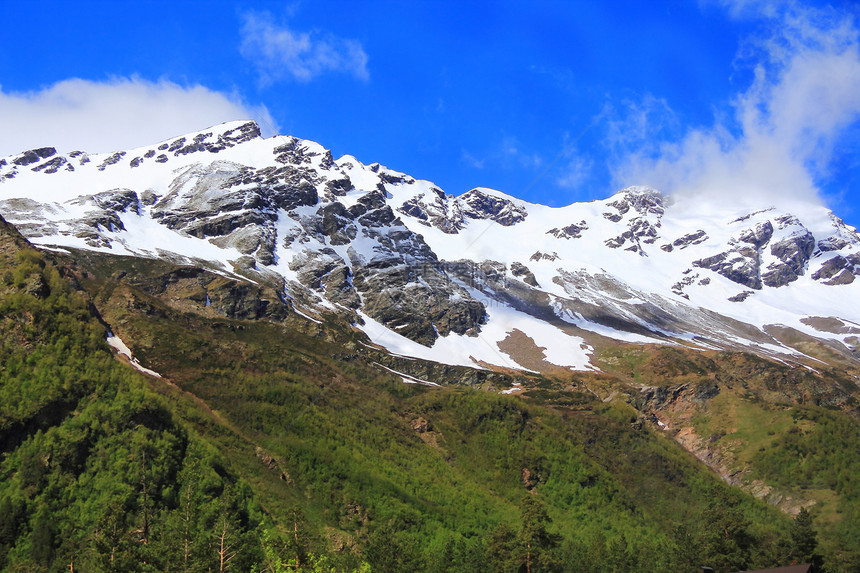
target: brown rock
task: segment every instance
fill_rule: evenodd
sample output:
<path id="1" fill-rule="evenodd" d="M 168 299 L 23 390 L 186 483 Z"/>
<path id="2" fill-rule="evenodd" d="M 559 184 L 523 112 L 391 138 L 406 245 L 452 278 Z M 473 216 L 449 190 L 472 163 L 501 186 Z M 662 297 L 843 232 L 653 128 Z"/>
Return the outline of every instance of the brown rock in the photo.
<path id="1" fill-rule="evenodd" d="M 427 420 L 422 417 L 419 417 L 411 422 L 411 426 L 413 430 L 421 434 L 430 431 L 430 424 Z"/>

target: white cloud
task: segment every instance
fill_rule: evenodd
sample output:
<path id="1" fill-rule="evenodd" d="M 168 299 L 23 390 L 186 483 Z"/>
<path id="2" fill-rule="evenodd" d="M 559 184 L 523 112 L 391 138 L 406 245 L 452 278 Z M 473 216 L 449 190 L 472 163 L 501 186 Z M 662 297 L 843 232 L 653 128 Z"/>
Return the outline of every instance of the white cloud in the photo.
<path id="1" fill-rule="evenodd" d="M 700 0 L 700 4 L 704 5 L 711 4 L 719 6 L 727 10 L 731 16 L 737 18 L 766 16 L 765 17 L 772 18 L 777 14 L 778 10 L 791 4 L 794 0 Z"/>
<path id="2" fill-rule="evenodd" d="M 579 190 L 590 177 L 593 167 L 593 162 L 591 159 L 577 155 L 571 159 L 561 168 L 560 173 L 555 180 L 556 184 L 561 188 Z"/>
<path id="3" fill-rule="evenodd" d="M 367 67 L 368 57 L 359 41 L 313 32 L 297 32 L 286 27 L 273 25 L 271 15 L 250 13 L 245 15 L 241 32 L 240 53 L 256 67 L 262 84 L 267 85 L 289 78 L 305 82 L 327 72 L 344 73 L 366 82 L 370 78 Z"/>
<path id="4" fill-rule="evenodd" d="M 626 149 L 632 145 L 639 147 L 658 144 L 658 138 L 667 131 L 676 130 L 679 124 L 678 118 L 665 99 L 656 97 L 651 94 L 647 94 L 638 101 L 627 99 L 621 103 L 620 110 L 610 104 L 606 104 L 599 117 L 607 116 L 606 125 L 607 133 L 606 142 L 609 147 L 619 149 Z"/>
<path id="5" fill-rule="evenodd" d="M 476 169 L 483 169 L 490 166 L 500 169 L 516 169 L 520 167 L 530 170 L 537 170 L 544 164 L 543 158 L 538 154 L 523 150 L 522 146 L 518 138 L 514 136 L 504 136 L 494 148 L 480 155 L 476 155 L 466 149 L 462 149 L 460 156 L 464 163 Z"/>
<path id="6" fill-rule="evenodd" d="M 769 25 L 770 35 L 749 41 L 755 57 L 754 79 L 746 91 L 737 96 L 732 106 L 733 118 L 718 118 L 713 126 L 689 131 L 680 140 L 642 146 L 637 152 L 629 155 L 615 169 L 615 183 L 619 186 L 634 183 L 650 184 L 668 193 L 706 195 L 740 200 L 746 197 L 781 199 L 820 200 L 819 184 L 828 177 L 827 169 L 840 136 L 860 119 L 860 37 L 856 23 L 850 16 L 828 9 L 817 10 L 800 6 L 793 2 L 772 2 L 749 0 L 721 1 L 736 17 L 751 17 L 753 11 Z M 633 127 L 639 126 L 637 114 L 631 114 Z"/>
<path id="7" fill-rule="evenodd" d="M 513 162 L 524 168 L 531 169 L 535 169 L 540 168 L 543 163 L 542 158 L 536 153 L 531 153 L 523 150 L 518 138 L 511 136 L 507 136 L 502 139 L 499 154 L 503 167 L 511 167 Z"/>
<path id="8" fill-rule="evenodd" d="M 214 91 L 200 85 L 183 86 L 167 81 L 152 82 L 136 78 L 122 78 L 103 82 L 75 79 L 64 80 L 36 92 L 5 93 L 0 86 L 0 157 L 37 147 L 52 146 L 63 152 L 78 149 L 94 153 L 137 147 L 233 120 L 252 119 L 258 122 L 265 135 L 274 135 L 277 127 L 265 106 L 248 106 L 237 96 Z"/>
<path id="9" fill-rule="evenodd" d="M 483 169 L 485 164 L 485 160 L 476 157 L 467 151 L 464 148 L 461 152 L 461 159 L 467 164 L 471 166 L 476 169 Z"/>

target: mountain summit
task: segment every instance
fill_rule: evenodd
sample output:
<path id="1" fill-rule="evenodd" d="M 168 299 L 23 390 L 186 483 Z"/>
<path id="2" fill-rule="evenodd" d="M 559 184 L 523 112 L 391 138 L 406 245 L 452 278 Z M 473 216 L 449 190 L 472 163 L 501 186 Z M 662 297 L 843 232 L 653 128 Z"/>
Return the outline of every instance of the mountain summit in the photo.
<path id="1" fill-rule="evenodd" d="M 318 322 L 331 315 L 346 320 L 393 354 L 479 368 L 601 370 L 600 348 L 620 343 L 673 345 L 701 349 L 740 349 L 810 367 L 821 362 L 816 347 L 856 366 L 860 361 L 860 309 L 852 302 L 860 299 L 860 235 L 821 205 L 740 207 L 704 205 L 689 197 L 670 198 L 649 187 L 629 187 L 604 200 L 550 208 L 481 187 L 453 196 L 429 182 L 345 155 L 337 160 L 318 143 L 285 136 L 263 138 L 254 122 L 232 122 L 145 147 L 106 154 L 66 153 L 47 147 L 0 159 L 0 214 L 33 243 L 46 249 L 79 249 L 169 261 L 208 269 L 233 279 L 272 286 L 277 295 L 267 304 Z"/>

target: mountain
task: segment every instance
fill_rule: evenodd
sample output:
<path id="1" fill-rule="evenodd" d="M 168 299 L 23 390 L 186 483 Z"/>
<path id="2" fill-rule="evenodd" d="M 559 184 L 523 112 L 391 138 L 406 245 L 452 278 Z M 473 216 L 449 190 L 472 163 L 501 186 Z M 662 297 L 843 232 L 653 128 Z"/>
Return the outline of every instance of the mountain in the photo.
<path id="1" fill-rule="evenodd" d="M 197 567 L 213 568 L 213 507 L 232 507 L 245 568 L 280 549 L 322 552 L 349 569 L 367 560 L 375 570 L 502 570 L 519 560 L 515 528 L 542 514 L 523 499 L 539 499 L 565 542 L 548 554 L 577 570 L 635 569 L 698 570 L 701 559 L 724 559 L 718 570 L 785 564 L 794 550 L 782 543 L 792 517 L 809 509 L 819 526 L 822 551 L 834 567 L 849 569 L 860 560 L 860 485 L 857 481 L 860 315 L 856 307 L 860 251 L 858 233 L 819 204 L 735 205 L 632 186 L 604 200 L 551 209 L 482 187 L 451 196 L 429 182 L 345 155 L 336 160 L 319 144 L 290 137 L 262 138 L 255 123 L 237 121 L 142 148 L 106 154 L 61 153 L 47 147 L 0 159 L 1 232 L 3 339 L 0 500 L 20 525 L 0 523 L 0 563 L 69 569 L 69 556 L 81 550 L 91 566 L 106 554 L 91 548 L 111 518 L 93 509 L 77 519 L 63 504 L 124 507 L 122 539 L 152 545 L 126 557 L 175 568 L 179 554 L 166 531 L 141 538 L 140 519 L 178 526 L 182 492 L 201 463 L 212 485 L 195 492 Z M 156 456 L 142 445 L 149 434 L 180 445 L 185 456 L 162 460 L 147 474 L 109 453 L 137 427 L 132 456 Z M 118 476 L 111 499 L 95 495 L 92 485 L 98 467 Z M 728 521 L 738 535 L 730 549 L 716 530 Z M 148 494 L 149 475 L 163 490 Z"/>
<path id="2" fill-rule="evenodd" d="M 274 285 L 283 297 L 270 301 L 315 320 L 329 313 L 339 314 L 392 353 L 455 365 L 544 371 L 559 367 L 574 370 L 602 370 L 600 348 L 611 342 L 672 345 L 700 349 L 741 349 L 813 367 L 822 356 L 797 341 L 812 342 L 856 367 L 860 310 L 847 302 L 860 295 L 860 235 L 820 205 L 796 205 L 794 213 L 772 206 L 746 208 L 708 203 L 689 197 L 669 198 L 650 188 L 630 187 L 605 200 L 553 208 L 530 203 L 481 187 L 453 197 L 432 184 L 375 164 L 364 165 L 349 155 L 336 159 L 317 143 L 284 136 L 263 139 L 255 123 L 231 123 L 147 147 L 96 156 L 77 151 L 62 155 L 47 147 L 0 160 L 0 213 L 36 245 L 157 258 L 202 266 L 230 276 Z"/>

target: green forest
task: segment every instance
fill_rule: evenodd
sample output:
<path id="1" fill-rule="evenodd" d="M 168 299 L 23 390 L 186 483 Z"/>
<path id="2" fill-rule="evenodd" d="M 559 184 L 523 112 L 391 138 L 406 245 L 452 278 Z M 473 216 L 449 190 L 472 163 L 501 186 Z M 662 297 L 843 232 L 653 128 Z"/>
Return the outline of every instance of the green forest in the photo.
<path id="1" fill-rule="evenodd" d="M 727 484 L 676 443 L 647 424 L 632 405 L 541 382 L 541 390 L 514 397 L 456 384 L 436 388 L 405 384 L 364 355 L 354 333 L 339 331 L 309 333 L 284 322 L 217 319 L 175 309 L 109 275 L 86 272 L 64 258 L 45 257 L 5 225 L 0 233 L 0 569 L 6 571 L 311 571 L 315 572 L 696 571 L 704 564 L 724 572 L 810 562 L 821 572 L 860 569 L 860 541 L 849 534 L 860 530 L 859 425 L 843 412 L 804 404 L 790 410 L 798 424 L 755 453 L 755 468 L 770 484 L 825 489 L 834 496 L 838 514 L 822 519 L 815 506 L 792 517 Z M 132 346 L 137 358 L 164 377 L 146 376 L 115 355 L 105 340 L 109 326 Z"/>

